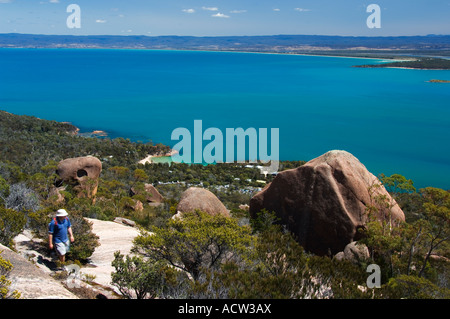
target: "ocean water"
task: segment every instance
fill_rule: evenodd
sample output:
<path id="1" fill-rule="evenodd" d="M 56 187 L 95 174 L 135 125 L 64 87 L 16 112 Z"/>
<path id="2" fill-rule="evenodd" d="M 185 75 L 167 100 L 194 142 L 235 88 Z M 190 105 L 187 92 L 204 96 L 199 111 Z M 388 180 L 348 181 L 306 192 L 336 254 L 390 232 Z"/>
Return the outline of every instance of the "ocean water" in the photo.
<path id="1" fill-rule="evenodd" d="M 162 143 L 172 146 L 179 141 L 171 141 L 172 130 L 182 126 L 194 132 L 194 120 L 202 120 L 203 128 L 216 127 L 225 133 L 225 128 L 280 128 L 280 160 L 310 160 L 332 149 L 341 149 L 353 153 L 374 175 L 399 173 L 413 180 L 417 187 L 433 186 L 450 189 L 450 84 L 428 83 L 431 79 L 450 80 L 450 71 L 433 70 L 379 69 L 351 68 L 354 64 L 381 63 L 382 60 L 266 54 L 213 52 L 173 51 L 66 49 L 0 49 L 0 109 L 13 113 L 31 115 L 46 119 L 71 122 L 83 131 L 104 130 L 112 137 L 124 137 L 136 141 Z"/>

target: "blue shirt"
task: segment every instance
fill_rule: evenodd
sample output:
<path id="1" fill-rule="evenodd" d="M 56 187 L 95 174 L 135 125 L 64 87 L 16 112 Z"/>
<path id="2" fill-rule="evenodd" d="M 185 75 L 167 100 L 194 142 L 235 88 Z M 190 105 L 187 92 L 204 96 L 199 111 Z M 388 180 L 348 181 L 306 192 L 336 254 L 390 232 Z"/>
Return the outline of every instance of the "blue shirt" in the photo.
<path id="1" fill-rule="evenodd" d="M 68 241 L 68 228 L 72 226 L 71 225 L 69 218 L 66 217 L 63 221 L 58 220 L 58 218 L 56 218 L 57 222 L 55 226 L 55 219 L 52 220 L 49 224 L 49 234 L 53 234 L 53 239 L 54 243 L 64 243 Z"/>

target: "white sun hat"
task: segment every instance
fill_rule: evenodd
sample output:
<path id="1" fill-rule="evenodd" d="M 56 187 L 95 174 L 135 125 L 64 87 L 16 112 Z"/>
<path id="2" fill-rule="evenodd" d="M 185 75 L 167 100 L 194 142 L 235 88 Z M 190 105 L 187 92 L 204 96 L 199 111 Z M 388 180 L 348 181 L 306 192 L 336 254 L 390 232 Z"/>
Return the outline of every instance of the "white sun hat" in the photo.
<path id="1" fill-rule="evenodd" d="M 56 217 L 63 217 L 68 216 L 68 214 L 66 210 L 64 209 L 59 209 L 57 212 Z"/>

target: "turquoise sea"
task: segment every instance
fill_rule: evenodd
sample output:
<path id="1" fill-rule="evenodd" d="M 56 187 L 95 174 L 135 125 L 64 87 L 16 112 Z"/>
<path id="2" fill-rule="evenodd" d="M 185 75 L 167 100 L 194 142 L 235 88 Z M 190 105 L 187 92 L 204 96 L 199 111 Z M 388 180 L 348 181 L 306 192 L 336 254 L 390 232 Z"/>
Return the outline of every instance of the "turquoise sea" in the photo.
<path id="1" fill-rule="evenodd" d="M 280 160 L 309 160 L 333 149 L 342 149 L 351 152 L 375 175 L 399 173 L 413 180 L 418 187 L 432 186 L 450 189 L 450 84 L 428 83 L 431 79 L 450 80 L 450 71 L 351 68 L 352 65 L 383 62 L 381 60 L 268 54 L 177 51 L 66 49 L 0 49 L 0 109 L 16 114 L 26 114 L 52 120 L 71 122 L 83 131 L 104 130 L 112 137 L 120 136 L 134 140 L 160 142 L 172 146 L 178 142 L 170 140 L 172 131 L 181 126 L 193 131 L 194 120 L 202 120 L 204 129 L 215 126 L 225 132 L 225 128 L 280 128 Z"/>

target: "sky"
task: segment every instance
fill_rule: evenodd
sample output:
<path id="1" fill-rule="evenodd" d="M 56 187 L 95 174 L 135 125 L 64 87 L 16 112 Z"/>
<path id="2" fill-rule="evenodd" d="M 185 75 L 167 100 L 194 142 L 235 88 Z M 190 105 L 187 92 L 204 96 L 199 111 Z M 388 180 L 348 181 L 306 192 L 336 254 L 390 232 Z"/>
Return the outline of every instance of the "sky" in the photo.
<path id="1" fill-rule="evenodd" d="M 137 35 L 158 36 L 162 35 L 199 36 L 268 35 L 289 34 L 316 35 L 365 36 L 401 36 L 439 34 L 450 34 L 450 0 L 296 0 L 114 0 L 0 0 L 0 33 L 58 34 L 65 35 Z M 67 19 L 72 12 L 67 13 L 67 7 L 71 4 L 77 4 L 80 9 L 80 28 L 68 28 Z M 380 8 L 380 28 L 368 28 L 366 19 L 373 13 L 366 10 L 370 4 L 377 4 Z"/>

